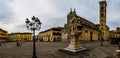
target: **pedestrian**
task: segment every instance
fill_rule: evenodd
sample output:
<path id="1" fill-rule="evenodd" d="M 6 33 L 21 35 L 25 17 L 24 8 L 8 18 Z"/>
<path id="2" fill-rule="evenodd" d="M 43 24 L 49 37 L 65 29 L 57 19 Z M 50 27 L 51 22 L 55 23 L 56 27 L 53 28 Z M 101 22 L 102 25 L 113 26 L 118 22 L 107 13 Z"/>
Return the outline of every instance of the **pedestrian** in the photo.
<path id="1" fill-rule="evenodd" d="M 20 42 L 18 41 L 17 40 L 16 46 L 19 47 L 21 46 Z"/>
<path id="2" fill-rule="evenodd" d="M 21 46 L 23 43 L 23 41 L 20 41 Z"/>

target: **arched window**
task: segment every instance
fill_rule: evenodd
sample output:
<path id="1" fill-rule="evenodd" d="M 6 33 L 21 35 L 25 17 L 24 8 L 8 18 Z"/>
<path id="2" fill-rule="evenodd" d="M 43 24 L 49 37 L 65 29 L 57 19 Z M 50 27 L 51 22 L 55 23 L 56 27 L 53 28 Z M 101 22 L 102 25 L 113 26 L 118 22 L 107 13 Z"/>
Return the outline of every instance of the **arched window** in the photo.
<path id="1" fill-rule="evenodd" d="M 101 17 L 104 17 L 104 15 L 105 14 L 101 13 Z"/>
<path id="2" fill-rule="evenodd" d="M 101 27 L 101 30 L 103 30 L 103 27 Z"/>

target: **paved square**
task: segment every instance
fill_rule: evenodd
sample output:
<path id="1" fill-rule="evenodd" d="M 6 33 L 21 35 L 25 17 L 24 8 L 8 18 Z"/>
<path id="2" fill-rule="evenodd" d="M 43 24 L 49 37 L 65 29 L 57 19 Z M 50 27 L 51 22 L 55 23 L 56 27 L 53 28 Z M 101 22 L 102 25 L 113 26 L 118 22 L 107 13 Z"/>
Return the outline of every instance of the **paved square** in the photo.
<path id="1" fill-rule="evenodd" d="M 82 46 L 89 49 L 88 50 L 88 51 L 80 53 L 79 55 L 73 56 L 63 53 L 58 51 L 58 49 L 60 49 L 64 48 L 68 46 L 68 43 L 62 42 L 37 42 L 36 45 L 37 57 L 40 58 L 104 58 L 106 57 L 113 58 L 113 57 L 115 53 L 116 48 L 117 50 L 117 45 L 111 45 L 107 42 L 102 43 L 104 44 L 104 46 L 100 46 L 100 42 L 89 42 L 81 43 Z M 15 42 L 12 42 L 8 43 L 2 44 L 2 46 L 0 46 L 0 58 L 32 58 L 32 42 L 27 42 L 23 43 L 21 47 L 16 47 L 16 43 Z"/>

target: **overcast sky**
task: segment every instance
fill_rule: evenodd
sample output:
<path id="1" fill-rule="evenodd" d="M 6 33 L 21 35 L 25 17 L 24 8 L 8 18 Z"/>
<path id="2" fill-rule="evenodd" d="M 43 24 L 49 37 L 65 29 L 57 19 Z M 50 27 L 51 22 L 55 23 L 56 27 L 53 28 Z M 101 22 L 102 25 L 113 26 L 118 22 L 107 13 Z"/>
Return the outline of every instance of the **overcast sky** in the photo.
<path id="1" fill-rule="evenodd" d="M 76 9 L 76 13 L 80 16 L 96 24 L 100 23 L 99 22 L 99 0 L 0 0 L 0 28 L 4 29 L 5 30 L 9 32 L 7 33 L 16 32 L 29 32 L 26 28 L 25 23 L 25 19 L 28 18 L 31 20 L 31 17 L 34 16 L 38 17 L 41 21 L 42 23 L 42 27 L 40 31 L 36 31 L 38 32 L 43 31 L 49 28 L 61 26 L 62 27 L 63 27 L 65 23 L 66 25 L 66 19 L 67 21 L 66 17 L 69 12 L 70 12 L 70 8 Z M 110 28 L 111 30 L 117 28 L 115 27 L 120 27 L 120 0 L 106 0 L 107 2 L 107 24 Z"/>

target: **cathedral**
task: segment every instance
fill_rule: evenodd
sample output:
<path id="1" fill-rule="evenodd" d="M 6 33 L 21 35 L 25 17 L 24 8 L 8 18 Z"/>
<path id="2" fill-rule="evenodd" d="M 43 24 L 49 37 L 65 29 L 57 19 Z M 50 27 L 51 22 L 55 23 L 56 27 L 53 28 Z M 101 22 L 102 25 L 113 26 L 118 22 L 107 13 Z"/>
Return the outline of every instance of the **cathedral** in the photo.
<path id="1" fill-rule="evenodd" d="M 76 14 L 76 10 L 74 9 L 73 11 L 72 8 L 67 16 L 67 23 L 65 25 L 65 32 L 67 35 L 68 33 L 67 38 L 70 38 L 69 34 L 70 35 L 73 31 L 74 33 L 74 30 L 80 31 L 81 33 L 81 35 L 79 35 L 79 40 L 82 41 L 89 41 L 102 40 L 100 39 L 104 40 L 108 40 L 110 36 L 109 35 L 109 28 L 106 24 L 106 14 L 107 4 L 105 0 L 101 1 L 99 1 L 99 6 L 100 4 L 99 8 L 100 8 L 99 12 L 100 16 L 98 17 L 100 17 L 99 22 L 99 24 L 95 24 L 91 22 L 86 19 L 81 17 Z"/>
<path id="2" fill-rule="evenodd" d="M 116 30 L 108 31 L 111 29 L 105 24 L 107 23 L 106 20 L 106 16 L 107 4 L 106 0 L 102 0 L 100 1 L 99 2 L 99 23 L 97 24 L 95 24 L 80 16 L 76 14 L 76 10 L 75 9 L 73 10 L 71 9 L 70 11 L 67 15 L 67 23 L 63 26 L 65 27 L 61 27 L 59 31 L 53 30 L 53 28 L 47 30 L 39 33 L 38 36 L 39 39 L 45 41 L 54 41 L 58 40 L 61 41 L 65 41 L 65 42 L 70 39 L 71 39 L 72 36 L 70 35 L 76 32 L 80 33 L 75 35 L 76 36 L 77 36 L 78 41 L 90 41 L 105 40 L 109 40 L 111 38 L 115 38 L 120 37 L 120 28 L 118 27 L 117 26 Z M 57 35 L 53 33 L 58 33 L 56 32 L 60 33 L 60 34 L 56 36 Z M 60 28 L 55 28 L 58 29 Z M 52 30 L 54 31 L 51 31 Z"/>

